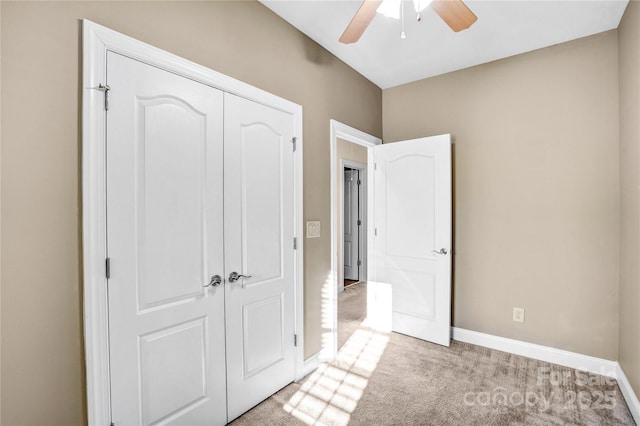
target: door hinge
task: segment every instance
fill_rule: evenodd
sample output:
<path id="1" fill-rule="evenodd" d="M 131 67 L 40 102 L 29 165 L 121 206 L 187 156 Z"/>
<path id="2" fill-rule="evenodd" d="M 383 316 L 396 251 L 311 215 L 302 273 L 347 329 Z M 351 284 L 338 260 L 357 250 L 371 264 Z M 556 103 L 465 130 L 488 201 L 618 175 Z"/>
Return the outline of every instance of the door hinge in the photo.
<path id="1" fill-rule="evenodd" d="M 358 220 L 357 223 L 358 226 L 361 226 L 362 223 L 361 220 Z"/>
<path id="2" fill-rule="evenodd" d="M 298 345 L 298 338 L 297 334 L 294 334 L 294 346 L 297 347 Z"/>
<path id="3" fill-rule="evenodd" d="M 297 151 L 296 150 L 297 137 L 293 137 L 291 141 L 293 145 L 293 152 Z"/>
<path id="4" fill-rule="evenodd" d="M 361 180 L 358 179 L 357 181 L 357 185 L 360 186 L 361 184 Z"/>
<path id="5" fill-rule="evenodd" d="M 111 259 L 107 257 L 105 261 L 105 274 L 107 279 L 110 279 L 111 271 L 110 260 Z"/>
<path id="6" fill-rule="evenodd" d="M 104 92 L 104 107 L 107 112 L 109 109 L 109 96 L 110 86 L 105 84 L 106 85 L 99 84 L 98 89 L 99 90 L 103 92 Z"/>
<path id="7" fill-rule="evenodd" d="M 374 162 L 374 170 L 377 170 L 377 162 Z"/>
<path id="8" fill-rule="evenodd" d="M 297 250 L 297 239 L 295 236 L 293 239 L 293 249 L 296 250 Z"/>
<path id="9" fill-rule="evenodd" d="M 362 263 L 361 260 L 358 260 L 357 262 L 357 266 L 361 266 Z"/>
<path id="10" fill-rule="evenodd" d="M 115 426 L 115 424 L 116 423 L 112 422 L 111 421 L 110 426 Z"/>
<path id="11" fill-rule="evenodd" d="M 377 228 L 374 228 L 374 236 L 377 236 Z"/>

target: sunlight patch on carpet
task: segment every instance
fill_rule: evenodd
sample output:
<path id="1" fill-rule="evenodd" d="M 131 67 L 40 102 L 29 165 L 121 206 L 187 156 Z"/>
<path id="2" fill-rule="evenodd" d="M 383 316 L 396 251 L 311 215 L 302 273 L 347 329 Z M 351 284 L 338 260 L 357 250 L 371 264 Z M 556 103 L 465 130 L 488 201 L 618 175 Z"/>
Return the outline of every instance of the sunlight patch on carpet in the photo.
<path id="1" fill-rule="evenodd" d="M 364 391 L 372 374 L 376 368 L 389 340 L 389 336 L 372 330 L 364 330 L 360 329 L 355 331 L 339 352 L 334 363 L 320 366 L 301 386 L 298 390 L 282 408 L 287 412 L 309 425 L 327 425 L 346 426 Z"/>

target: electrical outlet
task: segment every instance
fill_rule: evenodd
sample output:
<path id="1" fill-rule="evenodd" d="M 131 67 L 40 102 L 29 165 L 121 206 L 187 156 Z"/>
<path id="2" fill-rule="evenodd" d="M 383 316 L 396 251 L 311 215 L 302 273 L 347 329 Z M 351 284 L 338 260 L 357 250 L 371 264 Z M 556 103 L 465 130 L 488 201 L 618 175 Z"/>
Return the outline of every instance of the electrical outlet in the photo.
<path id="1" fill-rule="evenodd" d="M 524 308 L 513 307 L 513 321 L 515 322 L 524 323 L 525 316 L 525 312 Z"/>

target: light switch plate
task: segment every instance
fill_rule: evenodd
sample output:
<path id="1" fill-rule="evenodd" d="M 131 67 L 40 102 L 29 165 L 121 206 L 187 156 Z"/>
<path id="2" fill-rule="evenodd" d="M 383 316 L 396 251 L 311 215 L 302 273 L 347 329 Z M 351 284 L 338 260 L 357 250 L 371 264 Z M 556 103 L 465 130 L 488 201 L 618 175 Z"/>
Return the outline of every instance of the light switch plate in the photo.
<path id="1" fill-rule="evenodd" d="M 524 308 L 513 307 L 513 321 L 515 322 L 524 323 L 525 313 L 525 312 Z"/>
<path id="2" fill-rule="evenodd" d="M 321 226 L 320 221 L 307 221 L 306 224 L 306 238 L 319 238 L 320 236 L 321 230 Z"/>

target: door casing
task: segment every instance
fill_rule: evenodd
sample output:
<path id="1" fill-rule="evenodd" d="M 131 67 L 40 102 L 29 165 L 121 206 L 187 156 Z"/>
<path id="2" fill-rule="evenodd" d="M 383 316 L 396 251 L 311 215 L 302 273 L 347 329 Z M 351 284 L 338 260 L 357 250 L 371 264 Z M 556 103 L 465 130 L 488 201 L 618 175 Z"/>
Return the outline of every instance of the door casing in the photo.
<path id="1" fill-rule="evenodd" d="M 303 197 L 303 170 L 302 107 L 289 101 L 127 36 L 114 31 L 88 20 L 83 20 L 83 51 L 82 124 L 82 204 L 84 319 L 84 339 L 87 394 L 88 424 L 111 424 L 111 415 L 107 294 L 106 237 L 106 110 L 104 85 L 106 80 L 106 51 L 112 51 L 222 90 L 293 115 L 296 150 L 294 154 L 294 208 L 295 236 L 299 239 L 294 262 L 295 289 L 294 326 L 298 341 L 295 349 L 296 379 L 302 378 L 308 370 L 304 362 L 303 261 Z"/>
<path id="2" fill-rule="evenodd" d="M 366 133 L 336 120 L 330 119 L 330 194 L 331 224 L 331 272 L 326 284 L 328 288 L 322 301 L 323 305 L 323 311 L 331 312 L 331 329 L 325 334 L 329 337 L 323 340 L 323 346 L 318 354 L 312 355 L 313 359 L 321 361 L 329 361 L 334 359 L 337 353 L 337 299 L 339 287 L 338 282 L 339 272 L 344 261 L 338 257 L 338 246 L 341 242 L 342 236 L 338 235 L 337 214 L 337 187 L 338 183 L 336 170 L 337 142 L 338 138 L 367 148 L 367 166 L 366 182 L 373 182 L 374 164 L 373 152 L 372 148 L 382 143 L 381 139 Z M 372 184 L 365 188 L 367 201 L 367 214 L 366 245 L 367 249 L 373 247 L 374 225 Z M 367 262 L 366 269 L 366 277 L 372 277 L 371 262 Z M 367 251 L 367 260 L 370 255 Z"/>

